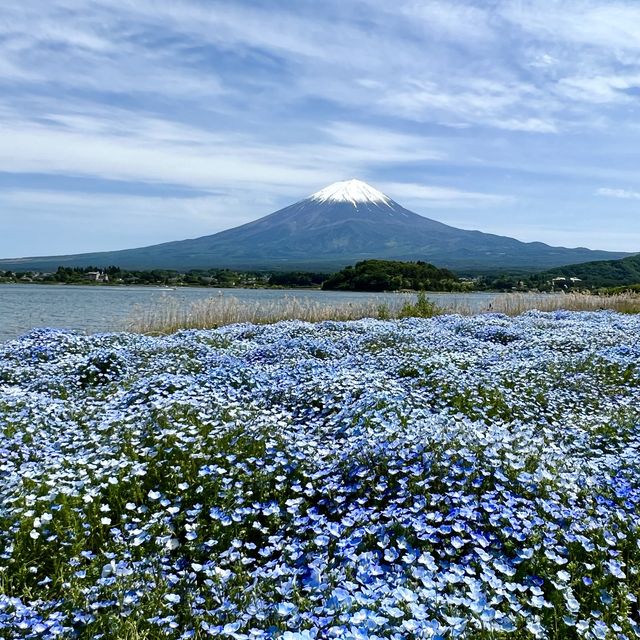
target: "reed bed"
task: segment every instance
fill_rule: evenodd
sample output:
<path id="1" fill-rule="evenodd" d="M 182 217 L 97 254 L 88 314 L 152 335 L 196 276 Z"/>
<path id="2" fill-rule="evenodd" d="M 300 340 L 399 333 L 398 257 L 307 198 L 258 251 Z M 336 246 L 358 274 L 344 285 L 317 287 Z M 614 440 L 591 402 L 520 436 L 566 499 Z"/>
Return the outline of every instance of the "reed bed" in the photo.
<path id="1" fill-rule="evenodd" d="M 268 301 L 243 301 L 233 296 L 218 296 L 193 302 L 187 305 L 167 295 L 154 305 L 137 307 L 127 322 L 127 329 L 134 332 L 155 335 L 172 333 L 180 329 L 194 329 L 213 328 L 239 323 L 267 324 L 294 319 L 311 322 L 356 320 L 363 318 L 391 319 L 411 316 L 426 317 L 451 313 L 469 316 L 485 313 L 500 313 L 514 317 L 531 310 L 547 311 L 562 310 L 581 311 L 612 310 L 624 313 L 640 313 L 640 295 L 635 293 L 624 293 L 608 296 L 578 293 L 554 294 L 519 293 L 504 293 L 485 300 L 472 300 L 453 296 L 449 299 L 439 299 L 436 305 L 423 295 L 403 294 L 391 301 L 371 299 L 360 302 L 336 303 L 324 303 L 306 298 L 289 297 Z"/>
<path id="2" fill-rule="evenodd" d="M 148 307 L 137 307 L 128 323 L 128 329 L 136 332 L 154 335 L 172 333 L 180 329 L 201 328 L 213 328 L 238 323 L 266 324 L 295 319 L 312 322 L 318 322 L 326 320 L 353 320 L 368 317 L 396 317 L 402 306 L 400 299 L 397 306 L 382 305 L 374 300 L 368 300 L 356 303 L 335 304 L 321 303 L 305 298 L 287 297 L 271 301 L 242 301 L 232 296 L 219 296 L 195 301 L 186 306 L 175 299 L 167 297 L 156 304 Z"/>
<path id="3" fill-rule="evenodd" d="M 571 292 L 572 293 L 549 294 L 521 293 L 510 293 L 497 295 L 491 302 L 487 310 L 511 316 L 516 316 L 530 310 L 547 311 L 563 310 L 576 311 L 586 311 L 611 310 L 623 313 L 640 313 L 640 295 L 631 292 L 627 292 L 613 295 L 605 295 Z"/>

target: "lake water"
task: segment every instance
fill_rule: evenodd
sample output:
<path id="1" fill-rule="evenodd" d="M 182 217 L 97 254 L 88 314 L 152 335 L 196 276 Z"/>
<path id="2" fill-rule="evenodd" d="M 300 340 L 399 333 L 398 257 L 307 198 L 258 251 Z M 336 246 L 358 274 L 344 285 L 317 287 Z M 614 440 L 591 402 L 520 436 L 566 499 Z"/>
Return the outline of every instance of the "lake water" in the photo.
<path id="1" fill-rule="evenodd" d="M 326 303 L 360 302 L 373 299 L 381 302 L 391 302 L 408 294 L 388 293 L 332 292 L 315 290 L 235 289 L 183 288 L 172 290 L 148 287 L 127 287 L 18 284 L 0 284 L 0 341 L 15 338 L 34 328 L 47 327 L 71 329 L 89 333 L 124 330 L 137 305 L 152 306 L 161 302 L 164 295 L 187 305 L 193 301 L 222 295 L 249 301 L 267 301 L 285 297 L 294 297 Z M 461 294 L 432 293 L 428 296 L 443 306 L 453 302 L 461 302 L 478 311 L 486 309 L 495 294 L 482 292 Z"/>

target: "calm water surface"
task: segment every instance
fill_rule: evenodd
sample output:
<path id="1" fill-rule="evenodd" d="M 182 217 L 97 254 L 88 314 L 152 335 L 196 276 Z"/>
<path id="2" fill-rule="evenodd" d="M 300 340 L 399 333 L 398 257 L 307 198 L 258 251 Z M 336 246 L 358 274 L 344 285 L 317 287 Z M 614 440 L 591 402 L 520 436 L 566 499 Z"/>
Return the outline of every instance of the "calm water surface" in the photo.
<path id="1" fill-rule="evenodd" d="M 0 284 L 0 341 L 16 338 L 34 328 L 47 327 L 63 328 L 90 333 L 125 330 L 136 305 L 149 306 L 161 302 L 163 296 L 173 298 L 188 305 L 191 301 L 224 295 L 243 300 L 267 301 L 285 297 L 294 297 L 328 303 L 335 302 L 361 302 L 365 300 L 390 301 L 408 294 L 387 293 L 328 292 L 315 290 L 216 289 L 210 288 L 183 288 L 172 290 L 148 287 L 130 287 Z M 478 311 L 485 309 L 495 294 L 480 292 L 461 294 L 432 293 L 428 296 L 444 306 L 449 302 L 463 302 Z"/>

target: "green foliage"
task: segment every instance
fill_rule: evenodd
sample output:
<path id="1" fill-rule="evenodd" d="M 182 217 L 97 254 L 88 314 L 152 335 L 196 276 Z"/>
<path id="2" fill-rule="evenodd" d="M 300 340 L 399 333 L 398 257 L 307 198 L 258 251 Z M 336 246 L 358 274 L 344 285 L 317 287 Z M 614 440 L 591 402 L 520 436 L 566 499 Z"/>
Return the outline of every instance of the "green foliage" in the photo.
<path id="1" fill-rule="evenodd" d="M 100 267 L 93 266 L 81 267 L 71 267 L 59 266 L 55 272 L 47 273 L 0 271 L 0 282 L 25 282 L 75 284 L 143 285 L 164 286 L 189 286 L 233 288 L 238 287 L 246 288 L 265 287 L 294 287 L 318 288 L 327 277 L 327 273 L 297 271 L 293 272 L 280 272 L 236 271 L 229 269 L 196 269 L 183 272 L 165 269 L 137 270 L 125 270 L 116 266 Z"/>
<path id="2" fill-rule="evenodd" d="M 377 310 L 377 318 L 381 320 L 389 320 L 391 317 L 391 310 L 387 304 L 381 303 L 383 304 L 378 305 Z"/>
<path id="3" fill-rule="evenodd" d="M 567 291 L 598 291 L 605 294 L 617 294 L 629 291 L 640 292 L 640 255 L 636 255 L 617 260 L 595 261 L 557 267 L 538 273 L 514 272 L 498 272 L 484 275 L 474 278 L 474 289 L 485 290 L 510 291 L 514 290 Z"/>
<path id="4" fill-rule="evenodd" d="M 419 292 L 415 303 L 405 303 L 398 314 L 400 318 L 407 317 L 412 317 L 429 318 L 443 313 L 444 311 L 436 305 L 433 301 L 429 300 L 424 292 Z"/>
<path id="5" fill-rule="evenodd" d="M 440 269 L 428 263 L 422 262 L 406 262 L 379 260 L 366 260 L 344 269 L 328 278 L 323 284 L 323 289 L 330 290 L 373 291 L 395 291 L 403 289 L 420 290 L 445 291 L 460 290 L 463 286 L 453 272 L 445 269 Z"/>
<path id="6" fill-rule="evenodd" d="M 117 378 L 120 374 L 123 367 L 122 360 L 115 352 L 98 352 L 90 357 L 80 365 L 78 372 L 78 383 L 83 389 L 91 386 L 95 386 L 108 383 Z"/>
<path id="7" fill-rule="evenodd" d="M 319 287 L 328 276 L 324 273 L 317 273 L 297 271 L 293 272 L 272 273 L 269 277 L 268 282 L 269 286 L 284 287 Z"/>
<path id="8" fill-rule="evenodd" d="M 511 291 L 525 291 L 535 287 L 537 289 L 544 288 L 544 281 L 540 282 L 533 280 L 531 274 L 513 273 L 498 273 L 496 274 L 487 274 L 474 278 L 472 282 L 474 290 L 498 291 L 502 292 Z"/>
<path id="9" fill-rule="evenodd" d="M 624 285 L 613 287 L 609 287 L 602 290 L 601 293 L 608 295 L 613 295 L 625 293 L 629 292 L 632 293 L 640 293 L 640 284 L 632 284 L 630 285 Z"/>
<path id="10" fill-rule="evenodd" d="M 126 270 L 115 266 L 59 267 L 52 273 L 0 271 L 0 282 L 20 282 L 108 285 L 144 285 L 177 287 L 188 286 L 233 288 L 280 287 L 322 288 L 326 290 L 361 291 L 396 291 L 400 290 L 455 291 L 483 290 L 488 291 L 597 291 L 604 294 L 615 294 L 627 292 L 640 292 L 640 254 L 622 259 L 590 262 L 559 267 L 539 273 L 521 271 L 499 271 L 481 274 L 465 271 L 463 280 L 452 272 L 422 261 L 408 262 L 372 259 L 359 262 L 330 275 L 313 271 L 270 272 L 264 271 L 237 271 L 229 269 L 196 269 L 183 272 L 168 269 Z"/>
<path id="11" fill-rule="evenodd" d="M 616 287 L 628 290 L 632 284 L 640 288 L 640 255 L 635 255 L 619 260 L 613 260 L 589 262 L 565 266 L 544 272 L 536 277 L 548 280 L 555 278 L 576 278 L 580 280 L 573 283 L 569 280 L 565 281 L 558 281 L 559 287 L 588 288 Z"/>

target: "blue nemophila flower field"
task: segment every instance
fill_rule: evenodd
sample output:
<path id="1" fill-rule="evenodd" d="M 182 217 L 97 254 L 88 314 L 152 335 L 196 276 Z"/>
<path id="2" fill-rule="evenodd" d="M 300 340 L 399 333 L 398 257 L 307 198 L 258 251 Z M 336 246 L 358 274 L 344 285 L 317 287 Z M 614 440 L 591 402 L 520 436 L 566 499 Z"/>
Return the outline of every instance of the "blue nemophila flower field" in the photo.
<path id="1" fill-rule="evenodd" d="M 312 324 L 291 321 L 269 326 L 237 325 L 209 331 L 184 331 L 161 339 L 127 334 L 86 336 L 37 330 L 0 348 L 0 637 L 109 639 L 280 638 L 284 640 L 394 638 L 640 638 L 640 317 L 608 313 L 531 313 L 514 319 L 496 315 Z"/>

